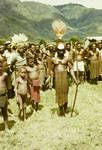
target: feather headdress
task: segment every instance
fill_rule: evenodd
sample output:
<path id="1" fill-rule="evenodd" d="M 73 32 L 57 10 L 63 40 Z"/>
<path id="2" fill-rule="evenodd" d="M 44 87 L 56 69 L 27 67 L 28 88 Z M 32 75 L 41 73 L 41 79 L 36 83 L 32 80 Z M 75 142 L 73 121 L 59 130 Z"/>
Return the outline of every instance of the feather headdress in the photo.
<path id="1" fill-rule="evenodd" d="M 27 44 L 28 38 L 24 33 L 21 33 L 17 34 L 13 34 L 15 35 L 11 37 L 12 41 L 11 44 L 12 42 L 12 46 L 23 46 Z"/>
<path id="2" fill-rule="evenodd" d="M 67 29 L 67 27 L 65 23 L 61 20 L 55 20 L 52 24 L 52 28 L 58 38 L 58 39 L 62 39 L 62 38 L 64 35 Z"/>

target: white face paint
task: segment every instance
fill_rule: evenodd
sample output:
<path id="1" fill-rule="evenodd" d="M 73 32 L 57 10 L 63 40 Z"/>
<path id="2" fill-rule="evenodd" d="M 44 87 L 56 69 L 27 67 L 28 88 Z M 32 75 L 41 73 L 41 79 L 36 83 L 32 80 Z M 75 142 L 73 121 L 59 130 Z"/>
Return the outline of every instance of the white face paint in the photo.
<path id="1" fill-rule="evenodd" d="M 65 47 L 63 43 L 59 43 L 61 44 L 58 44 L 58 49 L 64 49 Z"/>

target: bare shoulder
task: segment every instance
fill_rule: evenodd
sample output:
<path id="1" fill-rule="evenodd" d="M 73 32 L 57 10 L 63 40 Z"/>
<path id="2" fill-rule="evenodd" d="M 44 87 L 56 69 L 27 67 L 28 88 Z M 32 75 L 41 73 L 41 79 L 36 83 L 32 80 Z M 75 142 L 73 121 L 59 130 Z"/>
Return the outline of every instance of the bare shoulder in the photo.
<path id="1" fill-rule="evenodd" d="M 4 77 L 7 77 L 8 75 L 5 71 L 3 74 Z"/>
<path id="2" fill-rule="evenodd" d="M 28 72 L 31 70 L 29 66 L 26 66 L 27 73 Z"/>
<path id="3" fill-rule="evenodd" d="M 52 57 L 51 61 L 52 63 L 56 63 L 57 59 L 58 59 L 56 55 L 55 57 Z"/>
<path id="4" fill-rule="evenodd" d="M 64 56 L 63 60 L 66 64 L 69 60 L 69 57 L 67 55 L 65 56 Z"/>

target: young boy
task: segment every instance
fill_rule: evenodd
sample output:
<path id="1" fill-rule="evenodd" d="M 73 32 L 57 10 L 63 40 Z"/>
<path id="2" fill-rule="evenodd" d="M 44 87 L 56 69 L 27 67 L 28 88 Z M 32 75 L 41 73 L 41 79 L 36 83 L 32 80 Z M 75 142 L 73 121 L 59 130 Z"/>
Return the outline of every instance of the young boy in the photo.
<path id="1" fill-rule="evenodd" d="M 3 67 L 3 63 L 4 62 L 0 61 L 0 107 L 2 111 L 3 119 L 4 119 L 5 129 L 8 129 L 8 119 L 7 108 L 8 104 L 7 91 L 7 76 L 8 76 L 6 72 L 4 71 Z"/>
<path id="2" fill-rule="evenodd" d="M 27 119 L 26 118 L 26 103 L 28 91 L 28 87 L 27 76 L 27 71 L 25 67 L 23 67 L 18 71 L 20 72 L 18 78 L 16 80 L 16 93 L 17 101 L 19 105 L 19 116 L 21 119 L 21 115 L 23 112 L 23 120 Z"/>
<path id="3" fill-rule="evenodd" d="M 40 84 L 39 73 L 39 69 L 38 65 L 36 61 L 34 61 L 34 58 L 29 57 L 27 61 L 28 61 L 28 66 L 26 67 L 28 74 L 29 81 L 30 87 L 31 98 L 33 107 L 34 107 L 35 104 L 35 108 L 36 112 L 38 109 L 38 105 L 40 101 Z"/>

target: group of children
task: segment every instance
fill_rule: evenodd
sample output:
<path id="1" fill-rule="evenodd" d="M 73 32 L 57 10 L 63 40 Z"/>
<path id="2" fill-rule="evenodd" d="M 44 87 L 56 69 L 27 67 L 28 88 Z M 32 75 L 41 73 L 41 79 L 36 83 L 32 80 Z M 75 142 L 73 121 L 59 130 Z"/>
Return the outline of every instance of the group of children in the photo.
<path id="1" fill-rule="evenodd" d="M 15 92 L 17 103 L 19 107 L 19 115 L 18 113 L 19 118 L 23 118 L 24 121 L 26 118 L 26 107 L 27 99 L 29 99 L 29 104 L 30 102 L 37 112 L 38 108 L 38 105 L 40 101 L 40 85 L 39 72 L 39 68 L 37 62 L 31 57 L 29 57 L 27 61 L 27 65 L 25 65 L 18 69 L 17 74 L 18 74 L 16 79 L 15 82 Z M 4 121 L 5 125 L 5 129 L 8 128 L 8 115 L 7 111 L 8 101 L 8 81 L 6 80 L 10 79 L 7 77 L 9 76 L 6 72 L 2 61 L 0 61 L 0 108 L 1 108 Z"/>

